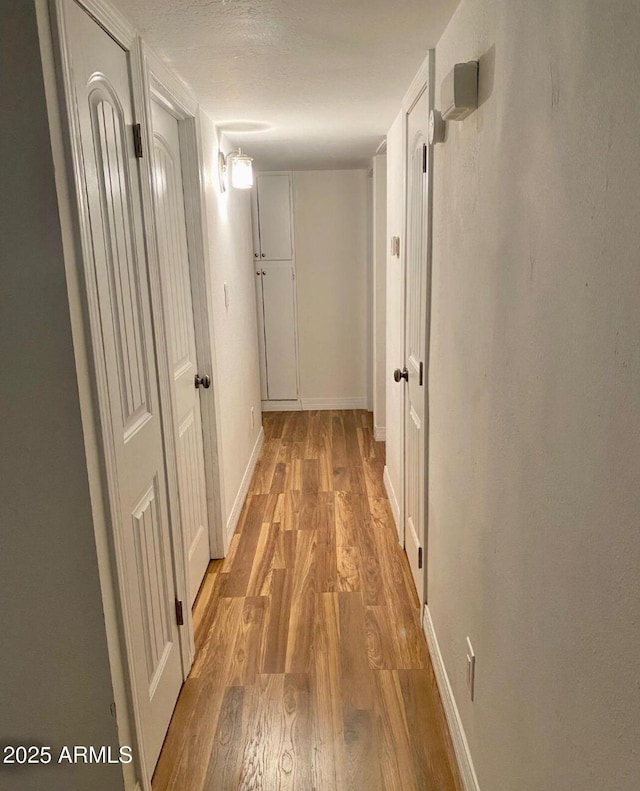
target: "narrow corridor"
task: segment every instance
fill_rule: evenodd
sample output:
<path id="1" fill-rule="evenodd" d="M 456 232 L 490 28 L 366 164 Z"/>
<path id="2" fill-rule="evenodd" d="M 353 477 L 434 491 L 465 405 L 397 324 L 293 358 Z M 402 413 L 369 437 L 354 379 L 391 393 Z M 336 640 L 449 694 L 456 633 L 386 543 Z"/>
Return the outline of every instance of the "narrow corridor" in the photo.
<path id="1" fill-rule="evenodd" d="M 302 791 L 378 791 L 457 791 L 461 786 L 423 632 L 408 564 L 400 547 L 383 483 L 384 443 L 374 442 L 371 415 L 365 411 L 265 413 L 265 441 L 228 558 L 210 564 L 194 609 L 197 657 L 189 679 L 184 684 L 153 780 L 153 791 L 217 791 L 295 789 Z"/>

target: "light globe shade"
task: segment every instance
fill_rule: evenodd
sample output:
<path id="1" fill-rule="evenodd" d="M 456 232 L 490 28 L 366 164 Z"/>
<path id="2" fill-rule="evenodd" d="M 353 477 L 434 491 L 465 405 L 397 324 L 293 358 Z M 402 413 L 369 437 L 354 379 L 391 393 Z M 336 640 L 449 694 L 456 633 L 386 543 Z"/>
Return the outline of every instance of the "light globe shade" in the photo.
<path id="1" fill-rule="evenodd" d="M 239 152 L 232 160 L 232 186 L 237 189 L 250 189 L 254 182 L 253 177 L 252 158 Z"/>

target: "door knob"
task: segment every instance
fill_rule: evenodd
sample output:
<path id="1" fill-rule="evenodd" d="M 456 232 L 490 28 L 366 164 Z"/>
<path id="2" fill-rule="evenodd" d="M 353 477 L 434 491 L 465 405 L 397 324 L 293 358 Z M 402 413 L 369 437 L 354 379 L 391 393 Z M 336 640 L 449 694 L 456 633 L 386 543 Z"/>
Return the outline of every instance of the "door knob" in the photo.
<path id="1" fill-rule="evenodd" d="M 394 371 L 393 376 L 395 382 L 399 382 L 403 379 L 408 381 L 409 375 L 406 367 L 401 370 L 399 368 Z"/>
<path id="2" fill-rule="evenodd" d="M 211 385 L 211 381 L 209 375 L 205 375 L 201 377 L 196 373 L 194 382 L 195 384 L 195 388 L 203 387 L 205 389 L 209 389 Z"/>

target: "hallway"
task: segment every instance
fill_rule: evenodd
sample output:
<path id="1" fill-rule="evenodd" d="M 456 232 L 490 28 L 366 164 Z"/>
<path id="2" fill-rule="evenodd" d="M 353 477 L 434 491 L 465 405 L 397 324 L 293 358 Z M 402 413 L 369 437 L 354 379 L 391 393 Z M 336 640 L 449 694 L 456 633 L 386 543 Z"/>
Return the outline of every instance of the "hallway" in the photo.
<path id="1" fill-rule="evenodd" d="M 462 788 L 421 626 L 418 605 L 406 560 L 398 541 L 383 483 L 384 443 L 374 442 L 370 413 L 363 411 L 265 413 L 265 440 L 241 518 L 227 557 L 210 565 L 194 609 L 196 661 L 180 695 L 153 780 L 153 791 L 175 791 L 275 789 L 446 791 Z"/>

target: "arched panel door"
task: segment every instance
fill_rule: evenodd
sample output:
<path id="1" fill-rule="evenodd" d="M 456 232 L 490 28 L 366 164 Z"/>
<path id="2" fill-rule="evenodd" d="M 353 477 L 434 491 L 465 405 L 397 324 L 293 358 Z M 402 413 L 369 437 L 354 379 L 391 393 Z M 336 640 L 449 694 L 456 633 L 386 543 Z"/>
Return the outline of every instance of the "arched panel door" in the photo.
<path id="1" fill-rule="evenodd" d="M 76 108 L 81 140 L 85 222 L 90 238 L 90 260 L 85 261 L 94 347 L 101 349 L 98 367 L 104 366 L 99 396 L 104 429 L 110 436 L 107 464 L 111 503 L 119 504 L 111 515 L 114 527 L 118 571 L 123 580 L 123 609 L 134 673 L 135 704 L 140 720 L 144 755 L 148 773 L 154 769 L 183 679 L 176 614 L 164 450 L 159 402 L 158 370 L 153 335 L 147 261 L 142 222 L 141 189 L 132 133 L 133 115 L 128 54 L 74 2 L 66 2 L 65 9 Z"/>

